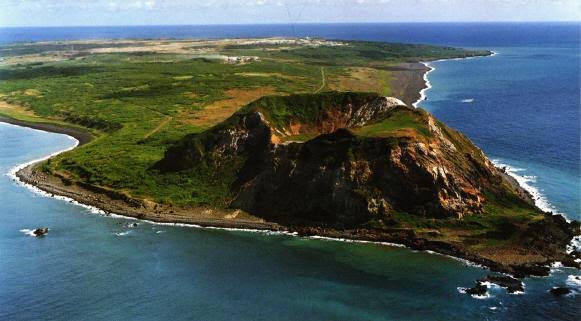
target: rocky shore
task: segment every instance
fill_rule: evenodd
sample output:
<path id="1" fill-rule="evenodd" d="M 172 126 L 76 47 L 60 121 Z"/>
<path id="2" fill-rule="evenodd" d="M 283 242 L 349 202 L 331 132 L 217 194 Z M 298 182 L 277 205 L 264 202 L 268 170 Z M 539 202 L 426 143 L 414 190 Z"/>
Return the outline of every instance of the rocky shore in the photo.
<path id="1" fill-rule="evenodd" d="M 466 264 L 477 265 L 488 269 L 493 272 L 506 273 L 518 278 L 522 278 L 530 276 L 548 276 L 550 272 L 550 266 L 546 265 L 538 264 L 534 262 L 523 262 L 519 264 L 504 264 L 467 251 L 463 248 L 447 242 L 429 240 L 420 236 L 410 229 L 377 230 L 369 229 L 340 230 L 316 227 L 290 227 L 287 231 L 295 233 L 301 236 L 315 236 L 331 238 L 382 243 L 387 243 L 400 244 L 414 250 L 428 251 L 458 259 L 464 260 Z M 566 262 L 565 266 L 579 268 L 579 265 L 570 258 L 564 258 Z"/>
<path id="2" fill-rule="evenodd" d="M 189 224 L 193 225 L 243 229 L 270 230 L 276 231 L 283 229 L 277 224 L 263 221 L 240 211 L 198 207 L 187 208 L 168 206 L 151 203 L 146 200 L 135 199 L 118 192 L 76 182 L 72 182 L 61 176 L 55 175 L 49 175 L 39 170 L 36 163 L 17 171 L 16 175 L 22 182 L 29 184 L 47 193 L 65 197 L 75 201 L 101 210 L 107 214 L 114 214 L 161 223 Z"/>
<path id="3" fill-rule="evenodd" d="M 187 224 L 205 227 L 262 230 L 290 233 L 305 237 L 324 237 L 357 241 L 400 244 L 414 250 L 429 251 L 468 261 L 467 263 L 479 265 L 495 272 L 509 273 L 517 277 L 534 276 L 547 276 L 550 271 L 550 267 L 533 264 L 506 265 L 468 252 L 461 248 L 448 243 L 428 240 L 419 236 L 413 231 L 409 229 L 376 230 L 370 229 L 353 229 L 339 230 L 331 228 L 317 227 L 283 226 L 276 223 L 265 221 L 238 210 L 233 210 L 197 207 L 187 208 L 158 205 L 148 205 L 147 201 L 130 198 L 119 193 L 76 183 L 72 183 L 61 177 L 48 175 L 36 169 L 36 164 L 25 167 L 17 172 L 17 177 L 23 182 L 34 186 L 49 194 L 67 197 L 74 201 L 100 209 L 108 215 L 115 214 L 160 223 Z"/>

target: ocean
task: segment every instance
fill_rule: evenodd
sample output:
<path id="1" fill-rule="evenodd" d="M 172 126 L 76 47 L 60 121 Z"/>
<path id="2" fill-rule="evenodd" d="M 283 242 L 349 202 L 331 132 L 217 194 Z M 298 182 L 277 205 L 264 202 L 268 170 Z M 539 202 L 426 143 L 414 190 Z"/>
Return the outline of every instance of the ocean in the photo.
<path id="1" fill-rule="evenodd" d="M 0 320 L 171 319 L 230 320 L 541 320 L 576 320 L 581 312 L 580 285 L 571 280 L 570 275 L 580 275 L 579 271 L 556 267 L 549 278 L 526 278 L 524 295 L 508 295 L 503 289 L 492 288 L 487 299 L 477 299 L 461 293 L 457 288 L 472 286 L 475 279 L 486 275 L 487 271 L 444 256 L 387 246 L 301 238 L 285 235 L 159 225 L 96 214 L 91 210 L 65 201 L 39 195 L 15 182 L 8 174 L 15 166 L 73 146 L 75 142 L 65 136 L 0 123 L 0 246 Z M 0 43 L 49 40 L 123 38 L 205 38 L 273 36 L 308 36 L 335 39 L 425 43 L 495 50 L 497 56 L 429 63 L 436 69 L 427 76 L 432 88 L 426 91 L 427 100 L 418 103 L 451 126 L 464 132 L 491 158 L 514 175 L 539 197 L 538 205 L 576 220 L 581 213 L 580 132 L 580 23 L 457 24 L 377 24 L 303 25 L 116 27 L 47 28 L 0 28 Z M 551 286 L 575 287 L 577 295 L 557 299 L 546 292 Z M 49 237 L 38 239 L 27 235 L 28 230 L 38 226 L 50 226 Z"/>
<path id="2" fill-rule="evenodd" d="M 556 47 L 538 44 L 533 47 L 491 47 L 497 54 L 492 57 L 475 59 L 442 61 L 429 63 L 435 70 L 429 73 L 428 78 L 433 88 L 426 91 L 427 100 L 417 104 L 430 111 L 446 123 L 468 135 L 492 159 L 500 166 L 507 166 L 508 172 L 514 175 L 538 197 L 537 203 L 542 209 L 562 214 L 571 219 L 579 219 L 581 206 L 580 145 L 580 103 L 579 98 L 581 61 L 578 45 Z"/>

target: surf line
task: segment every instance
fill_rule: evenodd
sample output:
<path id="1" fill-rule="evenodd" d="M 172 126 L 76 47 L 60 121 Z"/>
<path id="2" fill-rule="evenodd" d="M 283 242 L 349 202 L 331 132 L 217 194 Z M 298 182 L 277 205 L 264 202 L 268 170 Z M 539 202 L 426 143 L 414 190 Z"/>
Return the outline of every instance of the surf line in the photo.
<path id="1" fill-rule="evenodd" d="M 441 59 L 432 61 L 420 62 L 424 66 L 429 69 L 424 73 L 423 78 L 425 84 L 424 88 L 420 90 L 420 97 L 417 101 L 412 104 L 413 107 L 418 108 L 420 103 L 428 98 L 427 97 L 426 92 L 432 88 L 433 88 L 428 76 L 436 69 L 431 63 L 446 61 L 464 60 L 480 58 L 488 58 L 493 57 L 498 55 L 498 52 L 494 51 L 490 51 L 491 53 L 490 55 L 486 56 L 469 57 L 459 58 Z"/>
<path id="2" fill-rule="evenodd" d="M 497 168 L 505 168 L 507 174 L 515 179 L 519 184 L 523 188 L 532 195 L 536 206 L 546 212 L 550 212 L 556 215 L 563 215 L 568 222 L 569 220 L 563 213 L 559 213 L 542 193 L 535 187 L 531 184 L 537 178 L 526 176 L 522 176 L 516 173 L 525 169 L 515 168 L 502 163 L 497 159 L 493 159 L 492 161 Z M 424 73 L 425 88 L 420 91 L 420 97 L 412 106 L 418 108 L 421 102 L 426 100 L 427 97 L 426 92 L 433 87 L 429 79 L 428 75 L 437 69 L 430 63 L 453 60 L 460 60 L 480 58 L 487 58 L 496 56 L 500 53 L 492 50 L 490 56 L 467 57 L 463 58 L 443 59 L 427 62 L 419 62 L 428 68 L 429 70 Z"/>

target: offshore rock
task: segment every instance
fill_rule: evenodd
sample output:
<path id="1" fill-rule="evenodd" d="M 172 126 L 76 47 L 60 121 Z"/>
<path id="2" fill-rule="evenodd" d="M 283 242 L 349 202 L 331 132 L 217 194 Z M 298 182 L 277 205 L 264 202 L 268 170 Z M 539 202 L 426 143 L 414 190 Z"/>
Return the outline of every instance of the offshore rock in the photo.
<path id="1" fill-rule="evenodd" d="M 37 237 L 43 236 L 47 234 L 48 234 L 49 229 L 45 227 L 41 227 L 43 228 L 38 228 L 34 230 L 33 231 L 32 233 Z"/>
<path id="2" fill-rule="evenodd" d="M 554 287 L 550 289 L 549 292 L 555 296 L 561 296 L 566 295 L 571 293 L 571 290 L 565 287 Z"/>

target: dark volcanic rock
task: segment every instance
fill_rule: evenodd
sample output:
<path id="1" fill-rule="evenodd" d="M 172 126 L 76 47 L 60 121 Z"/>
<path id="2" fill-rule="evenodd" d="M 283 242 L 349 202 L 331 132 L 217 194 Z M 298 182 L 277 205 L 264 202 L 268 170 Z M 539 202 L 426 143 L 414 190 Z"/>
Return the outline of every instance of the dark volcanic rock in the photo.
<path id="1" fill-rule="evenodd" d="M 506 288 L 508 293 L 524 292 L 524 287 L 523 282 L 511 276 L 499 275 L 489 275 L 485 278 L 478 281 L 483 282 L 488 282 L 496 284 L 501 287 Z"/>
<path id="2" fill-rule="evenodd" d="M 45 227 L 41 228 L 38 228 L 33 231 L 33 234 L 38 237 L 46 235 L 48 233 L 49 229 Z"/>
<path id="3" fill-rule="evenodd" d="M 476 284 L 474 287 L 466 289 L 465 293 L 472 295 L 479 296 L 483 296 L 487 294 L 487 290 L 488 290 L 487 286 L 483 284 L 480 282 L 476 282 Z"/>
<path id="4" fill-rule="evenodd" d="M 500 275 L 489 275 L 484 278 L 477 280 L 475 286 L 466 290 L 465 293 L 472 295 L 482 296 L 486 295 L 488 288 L 486 282 L 495 284 L 507 290 L 507 292 L 512 294 L 520 292 L 524 292 L 524 287 L 523 283 L 519 280 L 510 276 Z"/>
<path id="5" fill-rule="evenodd" d="M 531 224 L 525 234 L 518 240 L 522 247 L 550 257 L 550 253 L 562 252 L 563 248 L 567 246 L 573 237 L 580 234 L 580 229 L 579 222 L 575 221 L 569 223 L 563 216 L 546 213 L 544 220 Z M 521 273 L 524 275 L 531 275 L 544 276 L 548 275 L 550 270 L 547 266 L 533 265 L 522 265 L 517 268 L 517 273 Z M 558 259 L 562 262 L 573 267 L 579 267 L 572 259 L 573 255 L 568 255 Z"/>
<path id="6" fill-rule="evenodd" d="M 525 264 L 521 265 L 516 265 L 510 266 L 513 268 L 514 272 L 515 273 L 513 273 L 516 277 L 521 278 L 528 276 L 548 276 L 550 272 L 550 268 L 546 266 L 537 265 L 529 264 Z"/>
<path id="7" fill-rule="evenodd" d="M 556 296 L 562 296 L 571 293 L 571 290 L 565 287 L 554 287 L 548 291 L 550 292 L 550 293 Z"/>

